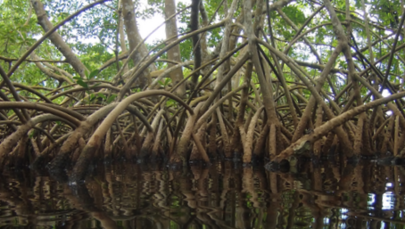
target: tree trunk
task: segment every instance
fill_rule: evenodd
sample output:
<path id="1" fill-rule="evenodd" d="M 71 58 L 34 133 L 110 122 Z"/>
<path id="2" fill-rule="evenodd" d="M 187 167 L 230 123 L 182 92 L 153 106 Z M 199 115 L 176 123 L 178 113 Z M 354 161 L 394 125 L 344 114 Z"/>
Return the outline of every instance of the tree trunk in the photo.
<path id="1" fill-rule="evenodd" d="M 137 51 L 133 56 L 132 59 L 135 65 L 141 62 L 144 57 L 148 55 L 148 51 L 145 44 L 140 44 L 142 43 L 142 39 L 139 33 L 135 15 L 134 6 L 132 0 L 122 0 L 122 4 L 124 21 L 125 26 L 129 44 L 131 53 L 139 44 L 140 46 Z M 150 83 L 149 73 L 148 69 L 140 74 L 139 78 L 135 83 L 135 85 L 142 88 Z M 123 80 L 126 82 L 129 80 L 128 78 Z"/>
<path id="2" fill-rule="evenodd" d="M 69 64 L 73 65 L 72 66 L 79 75 L 83 78 L 85 78 L 85 74 L 87 70 L 88 71 L 84 65 L 73 52 L 69 46 L 65 43 L 60 35 L 56 32 L 55 32 L 49 37 L 51 41 L 64 56 Z M 34 8 L 37 16 L 38 22 L 44 30 L 46 32 L 53 28 L 54 27 L 52 23 L 50 22 L 48 18 L 47 13 L 44 8 L 44 6 L 40 0 L 31 0 L 32 5 Z"/>
<path id="3" fill-rule="evenodd" d="M 174 40 L 177 39 L 177 33 L 178 29 L 177 28 L 176 17 L 174 17 L 168 21 L 167 20 L 166 27 L 166 39 Z M 165 0 L 165 19 L 167 19 L 171 16 L 176 13 L 176 9 L 175 0 Z M 181 62 L 180 49 L 178 44 L 173 47 L 167 51 L 167 54 L 169 59 L 177 62 Z M 183 73 L 181 68 L 177 68 L 172 71 L 169 75 L 172 81 L 173 86 L 180 82 L 183 78 Z M 182 98 L 185 96 L 185 85 L 183 82 L 175 91 L 176 95 Z M 176 64 L 168 63 L 169 68 Z"/>

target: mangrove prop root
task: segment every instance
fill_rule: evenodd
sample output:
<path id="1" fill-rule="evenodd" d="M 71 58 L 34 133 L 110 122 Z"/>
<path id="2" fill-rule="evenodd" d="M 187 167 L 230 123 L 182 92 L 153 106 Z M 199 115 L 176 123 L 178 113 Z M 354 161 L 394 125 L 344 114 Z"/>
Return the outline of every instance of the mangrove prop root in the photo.
<path id="1" fill-rule="evenodd" d="M 22 52 L 10 47 L 20 47 L 11 40 L 7 44 L 7 52 L 1 53 L 0 85 L 0 168 L 25 166 L 32 162 L 32 167 L 65 173 L 65 169 L 72 165 L 71 181 L 84 180 L 92 161 L 131 160 L 144 163 L 162 158 L 176 169 L 194 160 L 209 164 L 216 159 L 228 159 L 244 162 L 246 175 L 243 182 L 245 192 L 252 190 L 250 163 L 259 164 L 268 158 L 285 170 L 291 169 L 299 172 L 301 168 L 300 157 L 311 157 L 316 168 L 317 159 L 327 156 L 345 162 L 357 162 L 357 158 L 371 158 L 380 150 L 384 156 L 389 150 L 400 162 L 405 155 L 404 75 L 402 71 L 405 61 L 400 54 L 405 47 L 399 40 L 401 29 L 394 32 L 373 23 L 363 24 L 347 4 L 346 12 L 336 10 L 335 4 L 327 0 L 318 9 L 306 8 L 312 11 L 301 27 L 297 26 L 290 12 L 285 10 L 292 0 L 280 0 L 270 5 L 270 1 L 244 0 L 242 4 L 239 0 L 222 1 L 214 12 L 202 0 L 192 0 L 190 5 L 181 10 L 165 7 L 167 39 L 149 50 L 148 40 L 140 36 L 134 15 L 139 14 L 130 0 L 115 4 L 110 1 L 96 1 L 68 16 L 55 26 L 50 19 L 54 17 L 51 3 L 48 13 L 40 0 L 30 0 L 31 7 L 45 33 L 39 40 L 26 39 L 28 48 Z M 94 14 L 96 7 L 107 7 L 118 14 L 119 19 L 115 34 L 106 38 L 115 41 L 115 58 L 108 57 L 105 63 L 96 63 L 86 52 L 93 46 L 75 47 L 80 54 L 80 59 L 67 44 L 69 34 L 56 32 L 67 22 L 83 13 Z M 270 189 L 275 194 L 279 192 L 279 186 L 290 182 L 289 178 L 270 175 Z M 173 24 L 176 17 L 183 18 L 191 17 L 189 30 L 182 35 Z M 34 77 L 34 82 L 40 82 L 39 75 L 46 74 L 46 82 L 28 86 L 27 73 Z M 317 30 L 327 31 L 322 44 L 313 43 L 321 37 Z M 352 29 L 353 24 L 366 28 L 365 35 Z M 34 33 L 28 19 L 26 24 L 27 36 Z M 193 170 L 194 177 L 204 177 L 205 171 Z M 222 34 L 213 43 L 209 34 Z M 22 0 L 15 8 L 29 6 Z M 219 23 L 211 24 L 215 17 L 223 18 Z M 296 32 L 294 36 L 287 36 L 284 30 Z M 297 12 L 308 6 L 298 3 Z M 363 3 L 363 15 L 367 15 L 367 5 Z M 329 14 L 328 20 L 318 16 L 323 13 Z M 307 58 L 317 60 L 317 64 L 306 62 Z M 345 14 L 347 21 L 341 21 L 339 14 Z M 372 31 L 378 31 L 389 35 L 380 36 Z M 301 40 L 309 53 L 300 48 Z M 6 9 L 12 12 L 14 8 L 6 4 Z M 304 203 L 317 214 L 309 202 Z M 379 48 L 381 56 L 372 53 Z M 385 19 L 376 15 L 383 25 Z M 357 40 L 368 44 L 357 45 Z M 99 66 L 92 71 L 88 66 Z M 125 43 L 129 44 L 130 51 L 126 50 Z M 65 60 L 52 60 L 60 56 Z M 253 196 L 252 201 L 256 204 L 257 197 Z M 0 21 L 0 26 L 10 26 Z M 402 16 L 400 27 L 405 20 Z M 101 44 L 100 49 L 108 48 Z"/>
<path id="2" fill-rule="evenodd" d="M 299 151 L 303 148 L 324 136 L 325 135 L 337 126 L 341 125 L 353 117 L 365 111 L 381 104 L 388 103 L 388 102 L 405 96 L 405 92 L 400 92 L 393 95 L 384 98 L 378 99 L 363 105 L 354 108 L 326 122 L 318 128 L 314 129 L 312 134 L 305 135 L 294 143 L 293 143 L 279 155 L 275 158 L 274 158 L 273 162 L 279 163 L 283 160 L 287 159 L 291 155 Z"/>

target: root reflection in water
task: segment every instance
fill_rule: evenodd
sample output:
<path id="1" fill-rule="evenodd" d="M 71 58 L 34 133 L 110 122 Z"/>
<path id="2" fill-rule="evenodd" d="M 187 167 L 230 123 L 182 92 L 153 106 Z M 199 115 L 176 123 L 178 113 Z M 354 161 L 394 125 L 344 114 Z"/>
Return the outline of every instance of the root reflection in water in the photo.
<path id="1" fill-rule="evenodd" d="M 258 168 L 236 166 L 230 162 L 224 162 L 205 167 L 194 166 L 180 171 L 171 171 L 159 166 L 144 166 L 128 164 L 98 165 L 85 183 L 70 185 L 66 182 L 62 184 L 45 174 L 36 174 L 32 171 L 10 171 L 4 174 L 0 181 L 0 226 L 11 226 L 49 228 L 339 228 L 343 227 L 350 228 L 403 228 L 405 223 L 403 219 L 404 209 L 404 192 L 403 183 L 405 176 L 405 168 L 398 166 L 384 166 L 373 163 L 365 163 L 355 166 L 349 164 L 343 168 L 328 164 L 313 165 L 307 162 L 298 173 L 276 173 L 264 170 L 262 165 Z"/>

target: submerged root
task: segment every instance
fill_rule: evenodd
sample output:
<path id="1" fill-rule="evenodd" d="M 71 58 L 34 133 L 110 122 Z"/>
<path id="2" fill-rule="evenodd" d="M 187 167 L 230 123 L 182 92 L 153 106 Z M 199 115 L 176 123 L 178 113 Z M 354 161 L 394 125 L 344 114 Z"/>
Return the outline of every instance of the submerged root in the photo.
<path id="1" fill-rule="evenodd" d="M 69 179 L 71 183 L 72 182 L 83 181 L 88 172 L 91 167 L 91 163 L 94 158 L 94 155 L 98 147 L 96 146 L 86 146 L 81 153 L 80 156 L 75 164 L 71 175 Z"/>

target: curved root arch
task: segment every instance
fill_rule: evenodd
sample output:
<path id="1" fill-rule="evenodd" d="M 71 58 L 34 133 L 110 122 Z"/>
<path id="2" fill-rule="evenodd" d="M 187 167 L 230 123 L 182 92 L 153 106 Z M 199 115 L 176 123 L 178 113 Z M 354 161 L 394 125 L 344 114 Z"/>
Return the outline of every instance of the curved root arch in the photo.
<path id="1" fill-rule="evenodd" d="M 34 150 L 35 164 L 50 161 L 49 168 L 63 170 L 74 163 L 71 180 L 83 180 L 89 163 L 93 160 L 126 159 L 141 162 L 165 159 L 174 164 L 207 163 L 220 158 L 241 161 L 246 164 L 271 160 L 278 163 L 285 160 L 295 163 L 296 155 L 321 158 L 330 151 L 344 160 L 370 156 L 379 151 L 391 151 L 397 157 L 405 157 L 405 122 L 403 93 L 405 61 L 402 54 L 405 45 L 400 38 L 405 15 L 398 21 L 384 21 L 386 17 L 373 11 L 376 21 L 369 23 L 367 12 L 371 3 L 362 3 L 362 13 L 346 5 L 347 13 L 338 9 L 349 1 L 337 2 L 338 8 L 327 0 L 320 6 L 308 1 L 279 0 L 272 4 L 268 1 L 246 0 L 241 4 L 236 0 L 230 2 L 229 8 L 221 3 L 214 7 L 207 7 L 203 1 L 193 1 L 191 26 L 188 32 L 181 34 L 176 30 L 176 17 L 188 18 L 187 7 L 179 11 L 173 8 L 165 10 L 167 39 L 152 48 L 147 47 L 147 38 L 142 39 L 138 30 L 133 2 L 129 0 L 115 2 L 97 1 L 75 12 L 56 25 L 52 26 L 52 8 L 48 13 L 40 0 L 31 0 L 31 5 L 45 34 L 39 40 L 25 39 L 29 46 L 20 56 L 20 43 L 10 44 L 9 53 L 0 53 L 0 101 L 0 162 L 4 163 L 8 155 L 24 155 L 20 149 Z M 56 31 L 66 22 L 100 3 L 108 9 L 99 17 L 119 18 L 117 34 L 109 34 L 98 47 L 76 45 L 74 51 L 66 41 L 70 38 Z M 14 12 L 14 7 L 27 8 L 19 3 L 15 6 L 5 6 L 7 11 Z M 38 34 L 37 29 L 23 26 L 29 34 Z M 115 46 L 114 57 L 106 50 Z M 100 58 L 94 58 L 94 50 L 100 51 Z M 85 26 L 104 26 L 94 22 Z M 0 28 L 9 26 L 0 20 Z M 391 96 L 383 99 L 383 91 Z M 224 19 L 212 24 L 215 18 Z M 96 10 L 85 13 L 95 14 Z"/>

